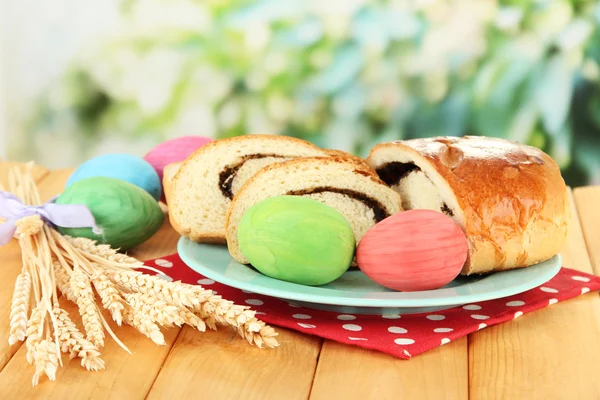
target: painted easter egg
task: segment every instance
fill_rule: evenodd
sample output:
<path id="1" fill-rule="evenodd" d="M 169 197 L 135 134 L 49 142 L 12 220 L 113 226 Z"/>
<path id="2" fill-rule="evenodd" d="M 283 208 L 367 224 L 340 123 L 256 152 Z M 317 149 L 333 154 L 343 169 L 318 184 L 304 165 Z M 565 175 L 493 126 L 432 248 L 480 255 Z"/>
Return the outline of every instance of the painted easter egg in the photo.
<path id="1" fill-rule="evenodd" d="M 163 180 L 163 173 L 165 166 L 174 163 L 179 162 L 184 160 L 197 149 L 214 140 L 210 138 L 201 136 L 184 136 L 169 140 L 158 145 L 149 151 L 144 157 L 147 162 L 153 166 L 161 181 Z"/>
<path id="2" fill-rule="evenodd" d="M 156 201 L 160 200 L 162 193 L 162 188 L 159 176 L 151 165 L 142 158 L 127 154 L 107 154 L 96 157 L 85 162 L 76 169 L 69 178 L 66 185 L 68 187 L 81 180 L 92 177 L 107 177 L 119 179 L 137 186 L 149 193 Z"/>
<path id="3" fill-rule="evenodd" d="M 164 218 L 162 210 L 154 198 L 141 188 L 132 184 L 118 179 L 105 177 L 91 177 L 76 182 L 69 186 L 56 200 L 56 204 L 82 204 L 86 205 L 95 218 L 96 224 L 101 230 L 98 234 L 94 233 L 91 228 L 58 228 L 62 234 L 78 237 L 85 237 L 109 245 L 116 249 L 126 250 L 145 241 L 155 234 L 161 226 Z"/>
<path id="4" fill-rule="evenodd" d="M 336 280 L 348 269 L 354 258 L 356 244 L 352 229 L 343 215 L 333 208 L 312 199 L 296 196 L 277 196 L 260 201 L 247 210 L 241 219 L 238 229 L 239 246 L 243 254 L 258 271 L 270 277 L 303 285 L 322 285 Z"/>
<path id="5" fill-rule="evenodd" d="M 459 226 L 449 217 L 437 211 L 425 210 L 411 210 L 396 214 L 383 220 L 370 229 L 362 238 L 357 248 L 357 262 L 360 269 L 373 280 L 384 287 L 399 291 L 417 291 L 437 289 L 446 285 L 455 279 L 462 269 L 467 258 L 468 246 L 466 236 Z"/>

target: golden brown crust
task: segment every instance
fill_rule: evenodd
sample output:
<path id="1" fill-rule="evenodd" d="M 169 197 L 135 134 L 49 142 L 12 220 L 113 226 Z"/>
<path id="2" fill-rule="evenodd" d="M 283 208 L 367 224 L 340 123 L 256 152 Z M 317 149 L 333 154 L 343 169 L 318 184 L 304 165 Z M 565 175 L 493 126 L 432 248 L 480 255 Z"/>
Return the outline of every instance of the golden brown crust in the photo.
<path id="1" fill-rule="evenodd" d="M 350 153 L 341 150 L 333 149 L 327 149 L 326 152 L 330 155 L 334 157 L 342 158 L 346 159 L 355 163 L 359 166 L 370 172 L 375 175 L 376 175 L 375 171 L 371 167 L 366 160 L 360 157 Z"/>
<path id="2" fill-rule="evenodd" d="M 552 158 L 537 148 L 494 138 L 468 136 L 463 138 L 451 137 L 442 137 L 391 142 L 378 145 L 373 148 L 370 157 L 383 147 L 396 147 L 414 151 L 428 160 L 451 188 L 464 215 L 465 230 L 470 241 L 470 260 L 465 273 L 476 273 L 524 267 L 550 258 L 561 250 L 565 241 L 570 216 L 567 189 L 559 168 Z M 506 253 L 519 251 L 515 260 L 507 260 Z"/>

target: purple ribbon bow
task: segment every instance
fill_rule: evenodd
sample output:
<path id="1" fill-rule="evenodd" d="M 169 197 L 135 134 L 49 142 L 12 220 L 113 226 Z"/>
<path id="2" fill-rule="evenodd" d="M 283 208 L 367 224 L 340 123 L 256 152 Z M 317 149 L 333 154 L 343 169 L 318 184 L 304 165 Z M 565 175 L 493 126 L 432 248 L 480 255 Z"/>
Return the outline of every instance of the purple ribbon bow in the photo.
<path id="1" fill-rule="evenodd" d="M 8 192 L 2 191 L 0 194 L 0 216 L 8 220 L 5 223 L 0 225 L 0 246 L 4 245 L 10 242 L 16 230 L 16 222 L 20 219 L 28 216 L 39 215 L 43 221 L 53 227 L 57 226 L 69 228 L 80 228 L 91 227 L 97 233 L 101 232 L 96 225 L 94 217 L 86 205 L 70 205 L 54 204 L 56 197 L 50 200 L 43 205 L 39 206 L 26 205 L 16 196 Z"/>

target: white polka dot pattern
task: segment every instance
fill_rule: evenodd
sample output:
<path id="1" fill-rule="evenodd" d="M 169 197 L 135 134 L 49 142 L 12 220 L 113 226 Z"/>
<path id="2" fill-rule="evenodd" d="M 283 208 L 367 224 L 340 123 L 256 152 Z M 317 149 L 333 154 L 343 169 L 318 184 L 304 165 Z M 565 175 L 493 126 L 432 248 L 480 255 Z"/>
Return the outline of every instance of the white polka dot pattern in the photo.
<path id="1" fill-rule="evenodd" d="M 211 279 L 209 279 L 205 278 L 207 279 L 201 279 L 196 282 L 200 285 L 211 285 L 215 283 L 215 281 Z"/>
<path id="2" fill-rule="evenodd" d="M 540 290 L 547 293 L 557 293 L 560 292 L 556 289 L 548 287 L 540 287 Z"/>
<path id="3" fill-rule="evenodd" d="M 367 338 L 353 337 L 348 337 L 349 340 L 358 341 L 365 341 L 369 340 Z"/>
<path id="4" fill-rule="evenodd" d="M 523 301 L 517 300 L 515 301 L 510 301 L 505 304 L 510 307 L 521 306 L 525 304 Z"/>
<path id="5" fill-rule="evenodd" d="M 173 267 L 173 263 L 167 260 L 161 259 L 157 259 L 156 261 L 155 259 L 155 264 L 161 267 L 168 268 L 169 268 Z"/>
<path id="6" fill-rule="evenodd" d="M 395 343 L 399 345 L 408 345 L 413 344 L 416 342 L 412 339 L 408 338 L 398 338 L 394 340 Z"/>
<path id="7" fill-rule="evenodd" d="M 478 305 L 470 304 L 462 307 L 463 309 L 468 310 L 474 311 L 479 310 L 481 310 L 482 307 Z"/>
<path id="8" fill-rule="evenodd" d="M 294 313 L 293 318 L 298 319 L 302 319 L 307 320 L 305 319 L 309 319 L 313 318 L 309 315 L 305 314 L 295 314 Z"/>
<path id="9" fill-rule="evenodd" d="M 451 340 L 448 338 L 443 338 L 441 341 L 441 345 L 444 345 L 450 342 Z"/>
<path id="10" fill-rule="evenodd" d="M 316 326 L 311 324 L 299 323 L 298 324 L 299 326 L 304 328 L 309 329 L 316 328 Z"/>
<path id="11" fill-rule="evenodd" d="M 550 298 L 548 304 L 551 305 L 558 303 L 558 299 L 554 298 L 551 299 Z"/>
<path id="12" fill-rule="evenodd" d="M 408 332 L 405 328 L 394 326 L 392 326 L 388 328 L 389 333 L 404 334 Z"/>
<path id="13" fill-rule="evenodd" d="M 382 318 L 387 319 L 400 319 L 401 317 L 400 315 L 396 314 L 384 314 L 383 313 Z"/>
<path id="14" fill-rule="evenodd" d="M 523 312 L 521 311 L 517 311 L 514 315 L 514 319 L 516 319 L 523 315 Z"/>
<path id="15" fill-rule="evenodd" d="M 487 327 L 487 324 L 483 323 L 481 323 L 480 325 L 479 323 L 478 330 L 479 330 L 483 329 Z"/>
<path id="16" fill-rule="evenodd" d="M 342 325 L 342 328 L 346 330 L 353 331 L 361 331 L 362 329 L 363 328 L 359 325 L 353 324 L 346 324 Z"/>
<path id="17" fill-rule="evenodd" d="M 261 300 L 257 299 L 248 299 L 244 302 L 247 304 L 257 306 L 263 305 L 265 303 Z"/>
<path id="18" fill-rule="evenodd" d="M 484 320 L 489 318 L 489 316 L 485 315 L 473 314 L 472 313 L 471 318 L 478 320 Z"/>
<path id="19" fill-rule="evenodd" d="M 342 315 L 338 315 L 337 318 L 339 320 L 348 321 L 355 320 L 356 318 L 355 316 L 346 314 L 340 314 Z"/>
<path id="20" fill-rule="evenodd" d="M 433 331 L 437 333 L 446 333 L 451 332 L 454 330 L 451 328 L 435 328 Z"/>
<path id="21" fill-rule="evenodd" d="M 588 287 L 583 287 L 581 290 L 581 294 L 585 294 L 591 291 L 590 290 Z"/>
<path id="22" fill-rule="evenodd" d="M 577 281 L 584 282 L 589 282 L 590 280 L 590 278 L 581 276 L 573 276 L 572 279 Z"/>
<path id="23" fill-rule="evenodd" d="M 446 317 L 443 315 L 427 315 L 426 318 L 433 321 L 440 321 L 445 319 Z"/>

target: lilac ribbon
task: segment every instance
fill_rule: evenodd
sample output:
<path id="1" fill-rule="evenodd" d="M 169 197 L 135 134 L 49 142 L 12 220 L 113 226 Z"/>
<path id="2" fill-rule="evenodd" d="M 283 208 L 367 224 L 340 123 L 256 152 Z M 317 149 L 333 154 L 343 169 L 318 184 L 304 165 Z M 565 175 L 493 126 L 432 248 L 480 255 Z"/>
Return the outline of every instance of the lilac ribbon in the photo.
<path id="1" fill-rule="evenodd" d="M 58 226 L 68 228 L 80 228 L 91 227 L 97 233 L 101 232 L 96 225 L 94 217 L 86 205 L 54 204 L 56 197 L 50 200 L 43 205 L 39 206 L 26 205 L 16 196 L 8 192 L 0 191 L 0 216 L 8 220 L 4 223 L 0 225 L 0 246 L 4 245 L 10 242 L 16 230 L 16 222 L 22 218 L 34 215 L 39 215 L 45 223 L 53 227 Z"/>

